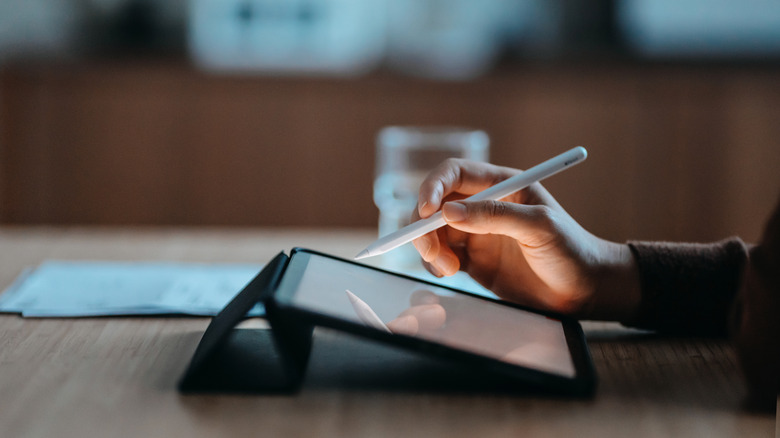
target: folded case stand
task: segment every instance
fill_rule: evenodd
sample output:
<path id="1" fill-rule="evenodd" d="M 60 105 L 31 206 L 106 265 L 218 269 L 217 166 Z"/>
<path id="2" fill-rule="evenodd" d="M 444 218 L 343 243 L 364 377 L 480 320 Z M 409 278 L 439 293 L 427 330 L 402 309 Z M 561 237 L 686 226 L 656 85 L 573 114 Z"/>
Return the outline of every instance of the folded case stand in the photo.
<path id="1" fill-rule="evenodd" d="M 180 392 L 292 393 L 299 389 L 307 373 L 307 364 L 312 353 L 314 325 L 304 318 L 293 318 L 277 310 L 273 302 L 274 295 L 291 258 L 281 252 L 210 322 L 179 385 Z M 312 385 L 336 385 L 341 388 L 369 386 L 375 388 L 396 390 L 403 388 L 414 390 L 458 391 L 523 392 L 534 391 L 534 380 L 511 378 L 502 373 L 487 372 L 467 366 L 463 361 L 447 359 L 418 350 L 413 351 L 383 342 L 350 339 L 344 342 L 326 332 L 320 336 L 314 353 L 316 365 L 307 374 Z M 272 329 L 236 328 L 259 302 L 265 305 L 265 316 Z M 560 387 L 561 392 L 591 394 L 592 382 L 588 381 L 575 386 Z M 546 394 L 557 388 L 547 384 L 542 387 Z"/>
<path id="2" fill-rule="evenodd" d="M 247 315 L 256 304 L 269 302 L 285 272 L 289 259 L 284 253 L 280 253 L 213 319 L 205 332 L 179 385 L 181 392 L 280 393 L 294 393 L 300 388 L 305 376 L 313 344 L 313 326 L 299 319 L 293 319 L 277 314 L 273 306 L 266 306 L 265 315 L 272 329 L 235 328 Z M 334 384 L 341 388 L 364 387 L 397 390 L 402 389 L 417 390 L 424 389 L 437 391 L 510 390 L 514 387 L 506 379 L 476 376 L 463 366 L 431 358 L 417 352 L 405 352 L 382 343 L 351 340 L 345 342 L 324 334 L 319 340 L 318 366 L 313 369 L 313 385 Z"/>
<path id="3" fill-rule="evenodd" d="M 280 253 L 213 319 L 205 332 L 179 385 L 179 389 L 184 392 L 204 392 L 209 391 L 232 392 L 295 392 L 302 383 L 311 349 L 313 326 L 299 323 L 292 323 L 282 318 L 274 318 L 273 312 L 266 308 L 266 316 L 273 329 L 235 329 L 257 303 L 263 302 L 273 293 L 283 274 L 289 260 L 287 255 Z"/>

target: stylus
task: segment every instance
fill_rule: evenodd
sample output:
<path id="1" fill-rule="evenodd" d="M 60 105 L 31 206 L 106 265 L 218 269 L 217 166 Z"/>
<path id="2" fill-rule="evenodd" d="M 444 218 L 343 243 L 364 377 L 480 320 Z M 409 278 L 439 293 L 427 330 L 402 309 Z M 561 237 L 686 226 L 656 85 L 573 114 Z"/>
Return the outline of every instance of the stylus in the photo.
<path id="1" fill-rule="evenodd" d="M 346 293 L 356 313 L 361 321 L 368 326 L 390 333 L 392 333 L 389 329 L 371 308 L 368 304 L 363 301 L 350 291 L 346 289 Z"/>
<path id="2" fill-rule="evenodd" d="M 587 152 L 584 147 L 578 146 L 539 164 L 499 183 L 483 191 L 464 199 L 468 201 L 498 200 L 525 188 L 532 184 L 578 164 L 587 158 Z M 419 220 L 379 239 L 360 252 L 355 258 L 357 260 L 382 254 L 446 225 L 441 210 L 428 218 Z"/>

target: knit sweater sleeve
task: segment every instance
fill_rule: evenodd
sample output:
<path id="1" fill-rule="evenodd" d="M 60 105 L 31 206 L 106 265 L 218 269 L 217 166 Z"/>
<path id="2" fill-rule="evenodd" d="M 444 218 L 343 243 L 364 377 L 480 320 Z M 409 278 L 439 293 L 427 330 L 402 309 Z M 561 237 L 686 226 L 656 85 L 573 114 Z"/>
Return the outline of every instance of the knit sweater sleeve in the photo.
<path id="1" fill-rule="evenodd" d="M 732 238 L 709 244 L 629 241 L 629 246 L 635 257 L 639 269 L 641 288 L 641 298 L 638 314 L 630 321 L 624 321 L 625 325 L 667 333 L 696 335 L 723 336 L 727 335 L 729 314 L 740 285 L 742 269 L 748 258 L 748 251 L 744 243 L 738 238 Z"/>

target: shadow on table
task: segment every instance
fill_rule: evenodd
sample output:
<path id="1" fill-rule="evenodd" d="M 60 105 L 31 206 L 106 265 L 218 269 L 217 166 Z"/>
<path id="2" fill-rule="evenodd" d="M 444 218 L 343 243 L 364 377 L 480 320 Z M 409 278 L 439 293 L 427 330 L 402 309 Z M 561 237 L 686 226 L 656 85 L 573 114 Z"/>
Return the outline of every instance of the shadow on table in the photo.
<path id="1" fill-rule="evenodd" d="M 737 366 L 733 349 L 726 339 L 680 338 L 643 333 L 631 333 L 618 336 L 606 332 L 588 337 L 599 380 L 594 400 L 586 402 L 606 405 L 663 406 L 667 409 L 692 407 L 699 409 L 736 412 L 750 410 L 745 404 L 746 390 Z M 338 332 L 318 329 L 315 333 L 312 351 L 302 388 L 305 393 L 359 392 L 495 395 L 519 399 L 560 400 L 562 396 L 529 388 L 521 384 L 514 384 L 503 376 L 483 375 L 467 367 L 435 360 L 424 355 Z M 166 392 L 173 390 L 202 335 L 199 331 L 172 335 L 162 342 L 169 343 L 178 362 L 175 367 L 171 365 L 155 385 Z M 278 360 L 268 353 L 272 346 L 269 330 L 252 331 L 255 348 L 247 354 L 245 350 L 235 353 L 231 360 L 247 359 L 248 372 L 273 380 L 275 375 L 262 365 L 264 359 Z M 259 392 L 235 389 L 227 391 L 216 389 L 199 393 L 240 395 L 253 397 L 260 395 L 295 395 L 288 392 Z M 183 395 L 184 400 L 201 400 Z M 250 331 L 238 331 L 248 335 Z"/>
<path id="2" fill-rule="evenodd" d="M 314 336 L 313 346 L 302 386 L 303 391 L 333 391 L 419 392 L 457 394 L 499 394 L 517 397 L 558 398 L 562 395 L 529 387 L 500 375 L 479 372 L 467 366 L 461 366 L 432 358 L 425 355 L 338 332 L 318 328 Z M 218 354 L 218 359 L 203 375 L 208 384 L 202 390 L 188 391 L 186 393 L 288 395 L 293 393 L 280 388 L 279 380 L 284 378 L 279 371 L 279 357 L 275 350 L 269 330 L 236 330 L 236 336 L 244 338 L 240 340 L 241 348 L 226 349 Z M 188 362 L 192 354 L 183 351 L 194 351 L 202 333 L 185 333 L 173 336 L 169 340 L 172 345 L 189 346 L 189 350 L 180 346 L 182 363 Z M 247 375 L 256 381 L 243 388 L 241 382 Z M 158 385 L 170 389 L 172 382 L 167 380 Z M 269 390 L 251 389 L 264 384 Z"/>
<path id="3" fill-rule="evenodd" d="M 722 411 L 757 411 L 750 403 L 734 348 L 727 338 L 685 337 L 656 334 L 639 330 L 621 333 L 592 331 L 588 333 L 588 342 L 600 381 L 597 397 L 624 400 L 631 403 L 647 402 L 682 407 L 689 406 Z"/>

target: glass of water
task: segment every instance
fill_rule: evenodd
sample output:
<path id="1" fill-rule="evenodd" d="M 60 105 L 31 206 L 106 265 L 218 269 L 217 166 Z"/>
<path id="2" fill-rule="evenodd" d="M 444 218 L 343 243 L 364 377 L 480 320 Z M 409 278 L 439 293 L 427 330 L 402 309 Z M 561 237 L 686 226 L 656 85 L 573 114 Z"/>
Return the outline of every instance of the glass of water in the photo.
<path id="1" fill-rule="evenodd" d="M 426 175 L 437 165 L 448 158 L 463 158 L 476 161 L 487 161 L 489 153 L 489 139 L 486 133 L 480 130 L 455 127 L 435 127 L 391 126 L 382 129 L 378 135 L 375 179 L 373 189 L 375 203 L 379 210 L 379 237 L 384 236 L 408 224 L 412 214 L 417 205 L 419 187 Z M 382 265 L 399 271 L 420 269 L 419 256 L 411 244 L 396 249 L 383 255 Z"/>

